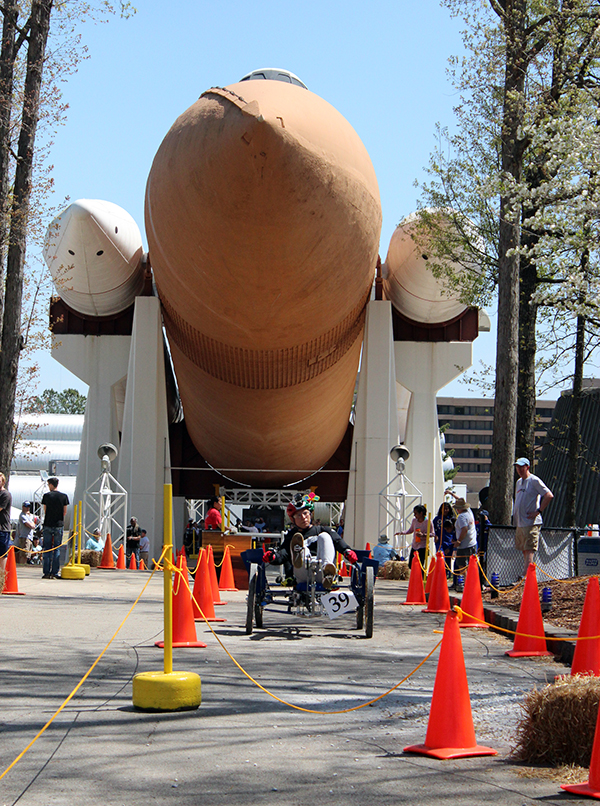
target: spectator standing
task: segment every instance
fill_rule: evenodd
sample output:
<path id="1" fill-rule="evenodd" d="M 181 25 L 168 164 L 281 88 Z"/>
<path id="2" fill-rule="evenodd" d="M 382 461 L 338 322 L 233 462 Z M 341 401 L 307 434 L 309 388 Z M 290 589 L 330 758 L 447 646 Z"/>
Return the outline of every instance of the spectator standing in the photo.
<path id="1" fill-rule="evenodd" d="M 524 575 L 526 575 L 529 564 L 533 562 L 534 555 L 538 548 L 541 526 L 543 522 L 541 514 L 554 498 L 553 494 L 541 479 L 530 472 L 530 461 L 523 456 L 515 462 L 516 471 L 519 477 L 516 484 L 513 511 L 513 522 L 516 528 L 515 537 L 516 548 L 523 553 L 524 561 Z"/>
<path id="2" fill-rule="evenodd" d="M 422 568 L 425 570 L 425 566 L 427 549 L 427 510 L 425 505 L 419 504 L 413 508 L 413 519 L 410 526 L 407 530 L 396 533 L 398 535 L 403 535 L 414 534 L 409 556 L 409 568 L 412 568 L 412 562 L 415 552 L 418 554 Z"/>
<path id="3" fill-rule="evenodd" d="M 219 507 L 220 501 L 216 496 L 209 499 L 209 508 L 204 521 L 205 530 L 220 530 L 222 523 L 222 515 Z"/>
<path id="4" fill-rule="evenodd" d="M 63 539 L 64 523 L 69 502 L 67 495 L 58 491 L 59 480 L 55 477 L 48 479 L 49 492 L 45 493 L 42 499 L 42 505 L 44 514 L 43 527 L 43 578 L 60 579 L 58 575 L 60 560 L 60 548 Z"/>
<path id="5" fill-rule="evenodd" d="M 139 562 L 139 545 L 142 531 L 138 524 L 137 518 L 133 516 L 130 518 L 130 522 L 126 532 L 126 557 L 127 563 L 129 563 L 132 553 L 134 554 L 137 562 Z"/>
<path id="6" fill-rule="evenodd" d="M 452 587 L 456 590 L 458 576 L 465 576 L 470 556 L 477 553 L 477 542 L 475 520 L 471 510 L 464 498 L 456 498 L 454 506 L 457 513 L 457 517 L 455 525 L 455 538 L 454 545 L 456 549 L 456 554 L 454 566 L 454 581 Z"/>
<path id="7" fill-rule="evenodd" d="M 10 546 L 11 532 L 11 523 L 10 514 L 12 502 L 12 494 L 5 488 L 6 478 L 4 474 L 0 472 L 0 572 L 5 570 L 7 554 Z"/>
<path id="8" fill-rule="evenodd" d="M 33 533 L 36 527 L 36 520 L 31 512 L 31 501 L 24 501 L 22 505 L 22 510 L 17 521 L 15 544 L 17 549 L 16 554 L 16 562 L 22 564 L 26 564 L 32 545 L 32 539 Z"/>
<path id="9" fill-rule="evenodd" d="M 183 539 L 183 545 L 187 559 L 193 553 L 194 539 L 194 521 L 190 518 L 185 529 Z M 140 549 L 141 552 L 141 546 Z"/>
<path id="10" fill-rule="evenodd" d="M 150 542 L 146 530 L 142 529 L 141 534 L 139 546 L 139 550 L 140 560 L 143 560 L 146 567 L 148 569 L 150 546 Z"/>

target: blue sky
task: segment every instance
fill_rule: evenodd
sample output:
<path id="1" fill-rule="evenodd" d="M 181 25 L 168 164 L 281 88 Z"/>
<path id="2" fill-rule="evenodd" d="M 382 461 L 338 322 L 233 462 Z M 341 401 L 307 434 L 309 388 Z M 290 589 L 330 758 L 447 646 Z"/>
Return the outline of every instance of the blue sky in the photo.
<path id="1" fill-rule="evenodd" d="M 55 183 L 54 205 L 60 206 L 64 199 L 95 198 L 115 202 L 132 214 L 143 231 L 143 205 L 146 179 L 156 150 L 175 119 L 209 87 L 231 84 L 253 69 L 270 66 L 287 68 L 298 75 L 311 90 L 335 106 L 356 129 L 371 156 L 380 185 L 383 219 L 380 253 L 384 258 L 393 229 L 404 216 L 416 209 L 418 192 L 413 181 L 422 178 L 434 144 L 435 123 L 452 124 L 452 107 L 458 100 L 446 77 L 447 58 L 461 52 L 460 23 L 434 0 L 371 1 L 322 2 L 251 3 L 228 0 L 216 4 L 198 0 L 137 0 L 137 14 L 128 20 L 115 18 L 106 24 L 86 24 L 81 28 L 90 56 L 64 87 L 64 97 L 70 106 L 66 125 L 58 131 L 51 158 Z M 48 356 L 43 356 L 40 388 L 86 387 Z M 493 364 L 495 332 L 481 335 L 476 343 L 475 356 Z M 454 381 L 443 394 L 468 395 L 466 387 Z"/>

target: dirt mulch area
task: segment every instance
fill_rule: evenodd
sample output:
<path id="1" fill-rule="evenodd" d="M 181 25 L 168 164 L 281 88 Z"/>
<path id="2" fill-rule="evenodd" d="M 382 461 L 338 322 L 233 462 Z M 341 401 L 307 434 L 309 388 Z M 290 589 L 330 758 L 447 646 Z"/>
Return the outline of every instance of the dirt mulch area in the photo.
<path id="1" fill-rule="evenodd" d="M 552 590 L 552 605 L 550 610 L 543 614 L 545 622 L 578 632 L 589 576 L 557 581 L 547 579 L 538 583 L 539 596 L 541 601 L 543 588 L 548 587 Z M 524 580 L 514 589 L 501 591 L 497 599 L 492 599 L 490 590 L 482 595 L 484 603 L 490 603 L 519 612 L 524 588 Z"/>

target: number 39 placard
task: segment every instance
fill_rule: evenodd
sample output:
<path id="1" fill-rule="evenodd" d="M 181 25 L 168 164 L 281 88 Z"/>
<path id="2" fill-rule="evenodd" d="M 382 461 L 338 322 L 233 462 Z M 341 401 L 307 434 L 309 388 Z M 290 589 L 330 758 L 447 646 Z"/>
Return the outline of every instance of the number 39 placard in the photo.
<path id="1" fill-rule="evenodd" d="M 340 590 L 327 594 L 321 596 L 321 602 L 329 618 L 333 619 L 349 611 L 356 610 L 358 604 L 354 594 L 350 591 L 344 591 Z"/>

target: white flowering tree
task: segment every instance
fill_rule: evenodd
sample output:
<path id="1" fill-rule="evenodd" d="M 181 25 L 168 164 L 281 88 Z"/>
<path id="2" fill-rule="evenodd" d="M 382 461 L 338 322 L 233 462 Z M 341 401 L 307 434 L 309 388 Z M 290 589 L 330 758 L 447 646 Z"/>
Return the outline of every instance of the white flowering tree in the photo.
<path id="1" fill-rule="evenodd" d="M 599 0 L 479 0 L 445 0 L 452 13 L 464 17 L 466 57 L 451 61 L 451 74 L 460 96 L 454 130 L 439 130 L 438 146 L 430 162 L 431 181 L 422 187 L 424 208 L 441 208 L 453 217 L 455 234 L 451 239 L 438 225 L 435 216 L 425 210 L 421 222 L 435 244 L 433 270 L 444 274 L 460 254 L 467 256 L 460 277 L 454 271 L 450 279 L 461 288 L 466 300 L 484 304 L 494 292 L 498 298 L 498 321 L 494 429 L 489 507 L 494 521 L 509 523 L 514 472 L 515 448 L 520 455 L 532 455 L 534 445 L 536 333 L 539 309 L 560 309 L 562 318 L 575 316 L 584 299 L 590 304 L 596 290 L 596 263 L 589 238 L 594 231 L 594 213 L 599 91 L 597 81 L 600 11 Z M 478 273 L 473 271 L 472 263 L 479 263 Z"/>

